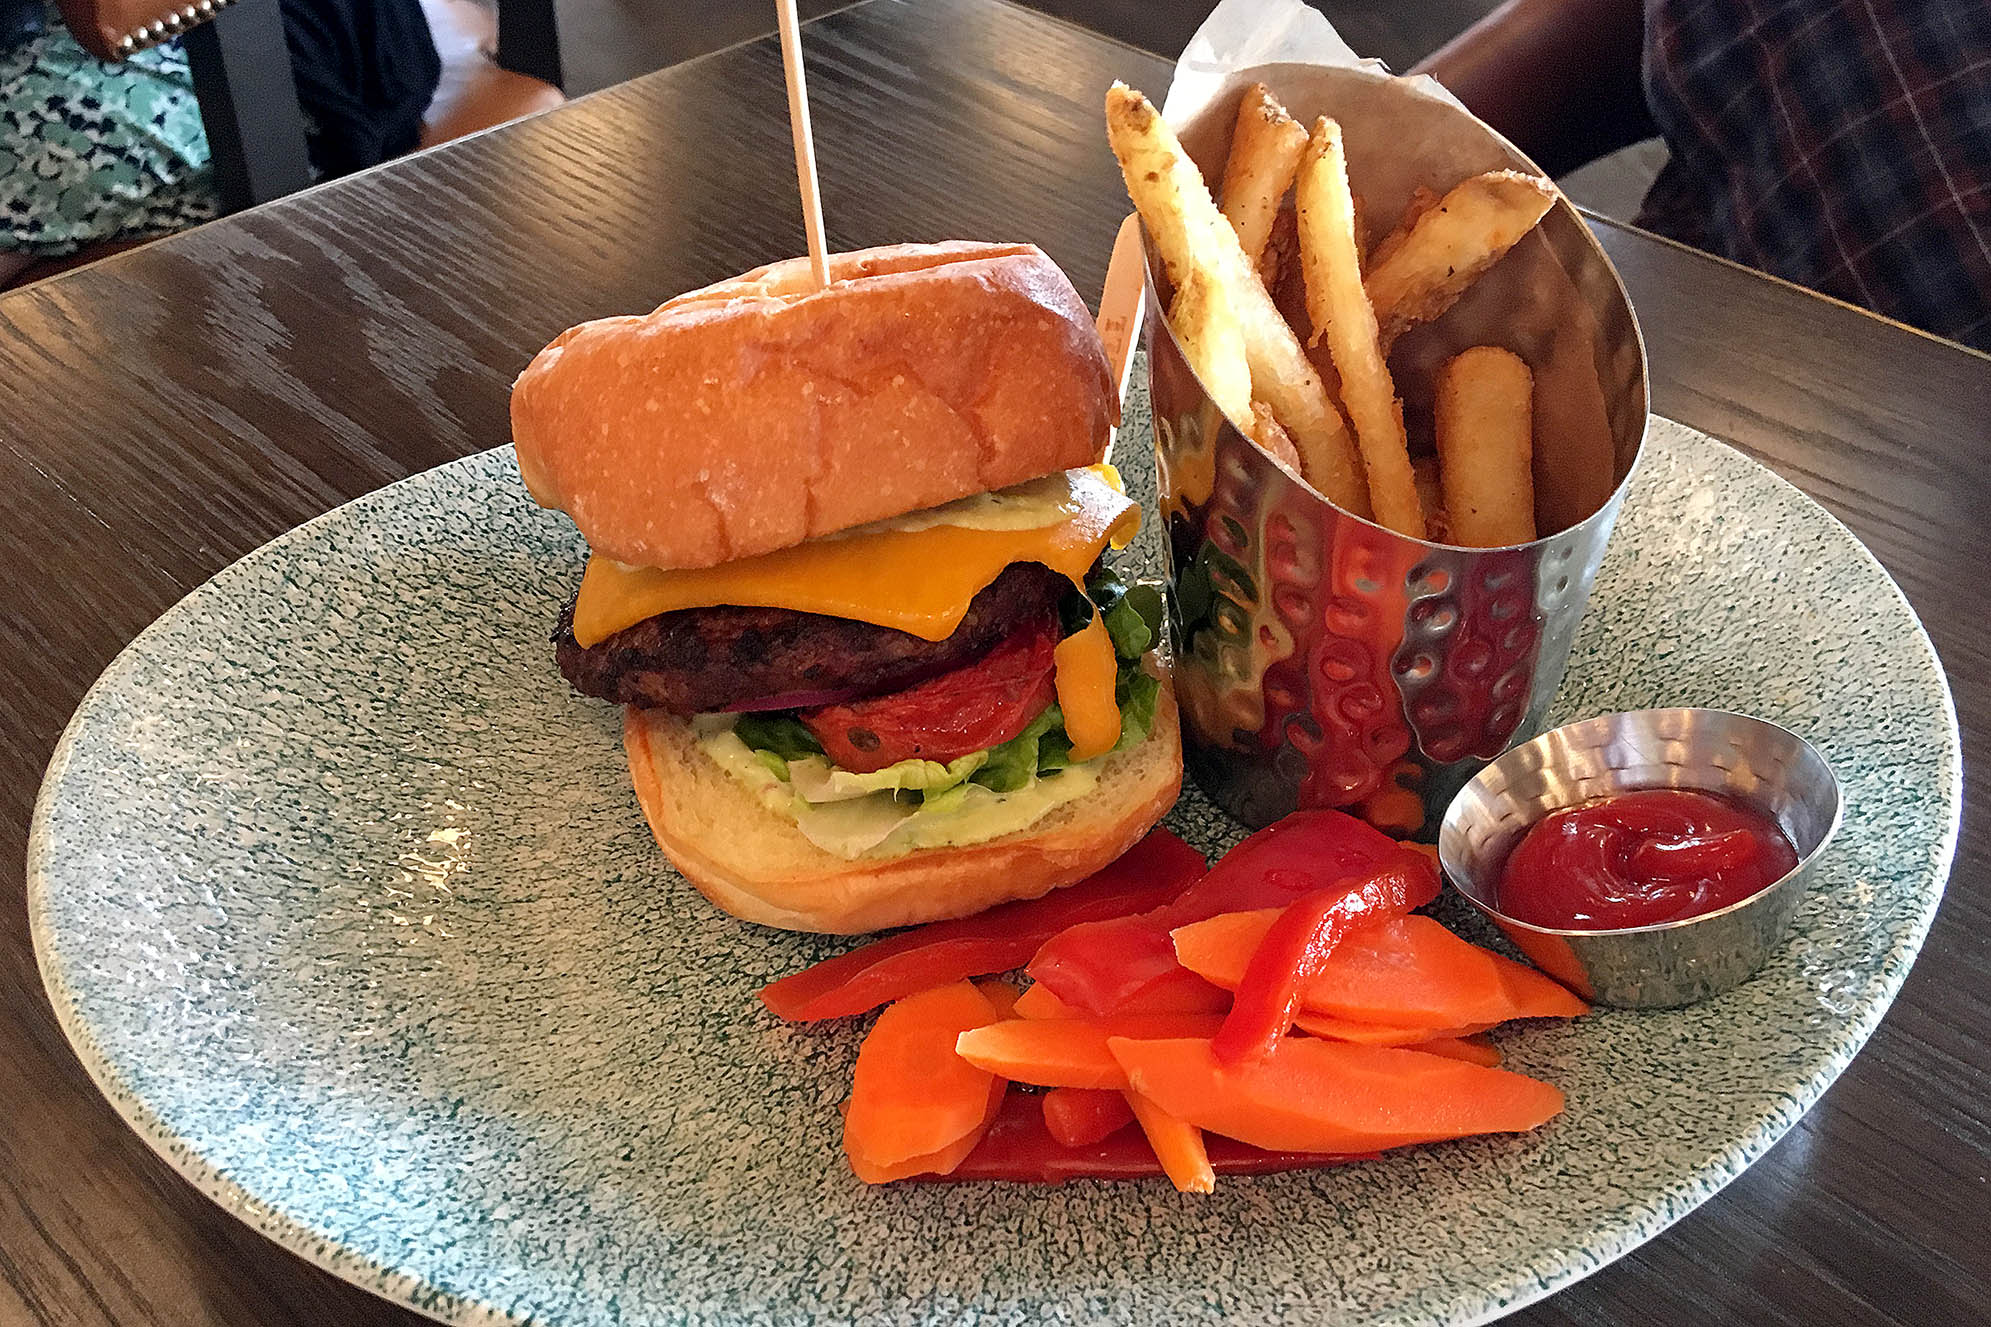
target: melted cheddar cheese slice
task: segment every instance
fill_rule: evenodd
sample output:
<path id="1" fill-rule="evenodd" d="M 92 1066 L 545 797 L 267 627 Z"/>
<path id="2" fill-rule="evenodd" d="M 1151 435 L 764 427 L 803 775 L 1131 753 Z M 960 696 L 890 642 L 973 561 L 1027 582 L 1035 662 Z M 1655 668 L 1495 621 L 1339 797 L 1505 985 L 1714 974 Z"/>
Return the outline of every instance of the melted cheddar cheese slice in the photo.
<path id="1" fill-rule="evenodd" d="M 1087 626 L 1059 643 L 1054 653 L 1055 671 L 1054 684 L 1074 762 L 1087 761 L 1112 750 L 1121 739 L 1122 719 L 1114 694 L 1119 661 L 1102 618 L 1096 610 Z"/>
<path id="2" fill-rule="evenodd" d="M 669 611 L 723 605 L 782 608 L 864 621 L 937 641 L 954 633 L 974 596 L 1013 562 L 1039 562 L 1079 583 L 1109 543 L 1121 547 L 1139 529 L 1140 509 L 1120 492 L 1110 466 L 1063 472 L 992 496 L 980 508 L 972 501 L 812 540 L 778 551 L 707 568 L 667 570 L 628 567 L 598 555 L 590 560 L 575 607 L 573 629 L 578 643 L 588 647 L 650 616 Z"/>

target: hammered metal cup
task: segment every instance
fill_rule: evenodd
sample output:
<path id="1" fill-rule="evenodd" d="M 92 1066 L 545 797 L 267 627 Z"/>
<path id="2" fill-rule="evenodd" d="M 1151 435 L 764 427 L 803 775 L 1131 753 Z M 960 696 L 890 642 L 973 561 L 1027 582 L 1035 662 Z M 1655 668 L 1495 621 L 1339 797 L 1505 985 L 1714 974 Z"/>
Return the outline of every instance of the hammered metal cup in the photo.
<path id="1" fill-rule="evenodd" d="M 1169 566 L 1187 763 L 1198 784 L 1231 815 L 1256 828 L 1298 808 L 1344 807 L 1397 834 L 1428 833 L 1454 792 L 1490 758 L 1537 731 L 1556 689 L 1646 429 L 1647 393 L 1644 350 L 1623 286 L 1579 215 L 1563 200 L 1442 319 L 1404 334 L 1389 357 L 1414 437 L 1429 417 L 1438 368 L 1468 345 L 1503 344 L 1529 363 L 1537 382 L 1535 475 L 1542 540 L 1503 549 L 1466 549 L 1405 537 L 1337 508 L 1241 434 L 1213 406 L 1163 315 L 1171 292 L 1150 244 L 1145 335 Z M 1176 129 L 1208 180 L 1220 176 L 1239 91 L 1262 79 L 1304 123 L 1330 112 L 1345 126 L 1351 180 L 1375 228 L 1391 226 L 1420 184 L 1441 189 L 1486 169 L 1534 169 L 1518 151 L 1421 80 L 1395 79 L 1375 69 L 1273 64 L 1235 73 L 1216 99 Z"/>
<path id="2" fill-rule="evenodd" d="M 1453 886 L 1541 968 L 1596 1003 L 1654 1009 L 1689 1004 L 1732 988 L 1751 976 L 1781 943 L 1813 871 L 1843 817 L 1839 784 L 1823 757 L 1803 739 L 1774 723 L 1714 709 L 1674 708 L 1614 714 L 1557 728 L 1501 756 L 1466 785 L 1446 812 L 1439 837 L 1440 861 Z M 1796 868 L 1757 893 L 1716 912 L 1660 925 L 1614 930 L 1560 930 L 1509 918 L 1497 908 L 1498 874 L 1524 832 L 1551 812 L 1614 794 L 1650 788 L 1692 789 L 1724 794 L 1771 816 L 1799 855 Z"/>

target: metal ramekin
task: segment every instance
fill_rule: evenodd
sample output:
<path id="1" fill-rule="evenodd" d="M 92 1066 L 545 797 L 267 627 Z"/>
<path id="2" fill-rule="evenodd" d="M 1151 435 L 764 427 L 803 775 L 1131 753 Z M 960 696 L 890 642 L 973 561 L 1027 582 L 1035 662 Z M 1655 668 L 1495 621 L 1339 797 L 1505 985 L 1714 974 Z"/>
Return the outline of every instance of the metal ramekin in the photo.
<path id="1" fill-rule="evenodd" d="M 1671 708 L 1613 714 L 1558 728 L 1504 754 L 1465 785 L 1446 812 L 1438 838 L 1441 865 L 1455 888 L 1509 937 L 1536 965 L 1594 1002 L 1622 1007 L 1657 1008 L 1689 1004 L 1734 987 L 1755 973 L 1781 943 L 1816 865 L 1842 819 L 1839 783 L 1823 757 L 1798 735 L 1767 721 L 1713 709 Z M 1616 930 L 1565 930 L 1540 927 L 1506 916 L 1492 904 L 1499 871 L 1524 832 L 1551 812 L 1614 794 L 1659 787 L 1723 793 L 1769 814 L 1792 842 L 1800 860 L 1792 871 L 1750 897 L 1720 910 L 1677 922 Z"/>

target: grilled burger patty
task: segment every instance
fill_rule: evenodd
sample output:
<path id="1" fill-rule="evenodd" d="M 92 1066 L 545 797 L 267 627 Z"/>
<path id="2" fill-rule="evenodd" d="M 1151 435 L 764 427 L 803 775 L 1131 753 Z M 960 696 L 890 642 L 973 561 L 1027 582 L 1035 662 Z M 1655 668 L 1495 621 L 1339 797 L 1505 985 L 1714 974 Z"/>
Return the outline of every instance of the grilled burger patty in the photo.
<path id="1" fill-rule="evenodd" d="M 647 618 L 590 647 L 580 646 L 572 632 L 572 603 L 563 613 L 553 637 L 559 668 L 577 690 L 592 697 L 687 715 L 747 706 L 800 693 L 816 704 L 900 690 L 927 677 L 962 666 L 991 649 L 1027 620 L 1056 617 L 1061 598 L 1073 588 L 1070 581 L 1038 563 L 1014 563 L 975 596 L 955 632 L 938 642 L 868 623 L 783 609 L 727 606 L 680 610 Z"/>

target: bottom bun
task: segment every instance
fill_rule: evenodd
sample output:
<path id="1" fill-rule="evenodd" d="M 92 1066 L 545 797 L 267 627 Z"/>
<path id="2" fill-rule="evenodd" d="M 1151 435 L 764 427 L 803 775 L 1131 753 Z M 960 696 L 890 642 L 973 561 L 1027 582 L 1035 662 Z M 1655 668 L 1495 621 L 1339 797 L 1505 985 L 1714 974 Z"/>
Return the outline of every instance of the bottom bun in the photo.
<path id="1" fill-rule="evenodd" d="M 660 847 L 683 874 L 718 907 L 745 920 L 790 930 L 851 934 L 971 915 L 1003 902 L 1033 898 L 1086 877 L 1126 852 L 1167 812 L 1178 796 L 1183 772 L 1173 690 L 1165 682 L 1152 731 L 1140 745 L 1104 758 L 1095 790 L 1059 806 L 1025 830 L 973 845 L 919 850 L 882 860 L 845 860 L 818 847 L 698 749 L 689 724 L 659 710 L 626 709 L 625 744 L 636 794 Z"/>

